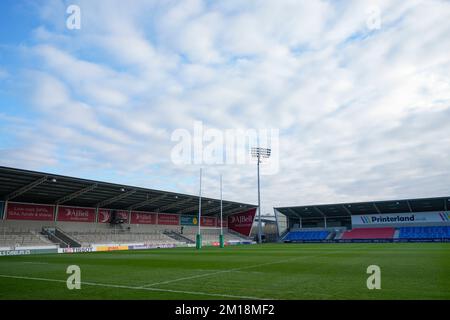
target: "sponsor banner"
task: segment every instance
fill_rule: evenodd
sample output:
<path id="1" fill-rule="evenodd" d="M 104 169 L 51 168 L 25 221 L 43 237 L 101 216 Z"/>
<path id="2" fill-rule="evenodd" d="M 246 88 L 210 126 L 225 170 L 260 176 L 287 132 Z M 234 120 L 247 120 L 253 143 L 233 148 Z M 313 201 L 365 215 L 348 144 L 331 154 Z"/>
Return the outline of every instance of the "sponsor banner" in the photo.
<path id="1" fill-rule="evenodd" d="M 198 225 L 198 220 L 197 216 L 193 216 L 181 215 L 180 218 L 180 224 L 183 225 L 190 226 L 194 226 Z"/>
<path id="2" fill-rule="evenodd" d="M 223 220 L 222 225 L 225 229 L 228 225 L 228 222 L 226 218 L 224 219 Z M 216 218 L 216 227 L 219 227 L 220 229 L 220 218 Z"/>
<path id="3" fill-rule="evenodd" d="M 441 212 L 425 212 L 411 213 L 389 214 L 358 215 L 352 216 L 352 226 L 362 226 L 386 224 L 403 224 L 426 223 L 437 223 L 450 222 L 450 211 L 443 211 Z"/>
<path id="4" fill-rule="evenodd" d="M 31 250 L 2 250 L 4 251 L 0 251 L 0 256 L 8 256 L 25 255 L 29 255 L 31 254 Z"/>
<path id="5" fill-rule="evenodd" d="M 95 222 L 95 208 L 84 208 L 78 207 L 60 206 L 62 207 L 58 207 L 58 212 L 57 219 L 58 221 L 75 222 Z"/>
<path id="6" fill-rule="evenodd" d="M 197 226 L 198 224 L 198 217 L 196 216 L 191 216 L 184 215 L 180 216 L 180 223 L 181 225 L 192 226 Z M 216 227 L 217 221 L 216 217 L 201 217 L 201 226 L 204 227 Z"/>
<path id="7" fill-rule="evenodd" d="M 109 251 L 113 251 L 128 250 L 129 248 L 128 244 L 127 246 L 99 246 L 95 247 L 95 251 L 102 252 Z"/>
<path id="8" fill-rule="evenodd" d="M 12 256 L 23 255 L 42 254 L 46 254 L 57 253 L 59 249 L 55 248 L 51 248 L 53 249 L 35 249 L 15 250 L 6 250 L 0 251 L 0 256 Z"/>
<path id="9" fill-rule="evenodd" d="M 335 240 L 339 243 L 390 243 L 394 242 L 394 239 L 342 239 L 338 240 Z"/>
<path id="10" fill-rule="evenodd" d="M 129 250 L 141 250 L 150 249 L 167 248 L 174 248 L 178 246 L 175 244 L 141 244 L 139 245 L 131 245 L 129 246 Z"/>
<path id="11" fill-rule="evenodd" d="M 4 209 L 5 203 L 2 201 L 0 201 L 0 220 L 4 219 L 3 218 Z"/>
<path id="12" fill-rule="evenodd" d="M 247 240 L 231 240 L 225 243 L 228 245 L 245 245 L 256 244 L 256 242 L 255 241 Z"/>
<path id="13" fill-rule="evenodd" d="M 109 223 L 111 218 L 111 210 L 105 209 L 99 209 L 98 212 L 98 223 Z"/>
<path id="14" fill-rule="evenodd" d="M 179 225 L 180 223 L 180 217 L 179 215 L 171 214 L 158 214 L 158 224 L 163 225 Z"/>
<path id="15" fill-rule="evenodd" d="M 131 224 L 157 224 L 157 214 L 153 213 L 141 212 L 131 212 Z"/>
<path id="16" fill-rule="evenodd" d="M 216 227 L 216 218 L 214 217 L 201 217 L 201 226 L 204 227 Z"/>
<path id="17" fill-rule="evenodd" d="M 124 223 L 128 223 L 129 219 L 129 212 L 125 210 L 117 210 L 116 213 L 118 218 L 123 219 L 124 221 Z"/>
<path id="18" fill-rule="evenodd" d="M 110 222 L 112 215 L 112 211 L 114 210 L 108 209 L 99 209 L 98 214 L 98 223 L 110 223 Z M 116 210 L 116 217 L 124 220 L 124 223 L 128 223 L 128 211 L 124 210 Z"/>
<path id="19" fill-rule="evenodd" d="M 58 253 L 83 253 L 94 252 L 96 251 L 95 248 L 91 247 L 77 247 L 75 248 L 60 248 L 58 249 Z"/>
<path id="20" fill-rule="evenodd" d="M 256 242 L 254 241 L 248 240 L 245 240 L 241 241 L 241 244 L 245 245 L 256 244 Z"/>
<path id="21" fill-rule="evenodd" d="M 191 242 L 190 244 L 184 243 L 179 243 L 181 244 L 176 244 L 175 247 L 182 248 L 188 248 L 186 247 L 192 248 L 196 247 L 196 244 L 194 243 L 192 244 Z"/>
<path id="22" fill-rule="evenodd" d="M 450 239 L 448 238 L 446 239 L 394 239 L 393 242 L 406 243 L 415 243 L 432 242 L 450 242 Z"/>
<path id="23" fill-rule="evenodd" d="M 235 214 L 232 215 L 228 217 L 228 229 L 230 229 L 241 234 L 246 236 L 250 236 L 251 229 L 252 227 L 256 212 L 256 208 L 246 211 Z"/>
<path id="24" fill-rule="evenodd" d="M 19 203 L 13 203 L 9 202 L 7 208 L 7 214 L 6 218 L 9 220 L 27 220 L 50 221 L 54 221 L 54 206 L 48 205 L 25 204 Z"/>

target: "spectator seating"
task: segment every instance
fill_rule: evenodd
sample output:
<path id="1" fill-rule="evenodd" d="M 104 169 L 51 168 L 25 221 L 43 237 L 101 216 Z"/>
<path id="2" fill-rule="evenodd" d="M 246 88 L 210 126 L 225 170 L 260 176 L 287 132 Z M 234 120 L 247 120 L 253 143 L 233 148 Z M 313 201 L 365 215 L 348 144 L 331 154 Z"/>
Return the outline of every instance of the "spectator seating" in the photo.
<path id="1" fill-rule="evenodd" d="M 218 228 L 203 228 L 201 232 L 202 232 L 202 241 L 208 244 L 219 241 L 220 229 Z M 194 241 L 196 237 L 197 231 L 197 227 L 191 227 L 187 226 L 183 228 L 183 236 Z M 239 237 L 238 235 L 230 233 L 224 228 L 224 242 L 231 241 L 238 241 L 247 240 L 243 237 Z"/>
<path id="2" fill-rule="evenodd" d="M 325 230 L 320 230 L 322 231 L 292 231 L 287 234 L 284 239 L 286 241 L 305 241 L 320 240 L 326 240 L 330 232 Z"/>
<path id="3" fill-rule="evenodd" d="M 399 234 L 398 238 L 401 239 L 450 239 L 450 226 L 426 226 L 422 227 L 403 227 L 399 228 Z"/>
<path id="4" fill-rule="evenodd" d="M 108 244 L 115 243 L 119 244 L 130 243 L 138 243 L 167 244 L 177 244 L 182 243 L 175 240 L 161 232 L 159 230 L 152 233 L 140 233 L 132 232 L 125 230 L 116 231 L 112 230 L 102 230 L 94 232 L 90 231 L 66 231 L 65 233 L 72 238 L 76 240 L 84 246 L 87 246 L 93 244 Z"/>
<path id="5" fill-rule="evenodd" d="M 392 228 L 385 227 L 381 228 L 357 228 L 344 232 L 344 233 L 341 239 L 345 239 L 343 240 L 350 239 L 392 239 L 394 238 L 395 228 Z"/>
<path id="6" fill-rule="evenodd" d="M 27 247 L 42 246 L 46 246 L 54 244 L 49 240 L 43 236 L 33 231 L 27 230 L 15 230 L 4 228 L 0 230 L 0 247 L 5 248 Z"/>

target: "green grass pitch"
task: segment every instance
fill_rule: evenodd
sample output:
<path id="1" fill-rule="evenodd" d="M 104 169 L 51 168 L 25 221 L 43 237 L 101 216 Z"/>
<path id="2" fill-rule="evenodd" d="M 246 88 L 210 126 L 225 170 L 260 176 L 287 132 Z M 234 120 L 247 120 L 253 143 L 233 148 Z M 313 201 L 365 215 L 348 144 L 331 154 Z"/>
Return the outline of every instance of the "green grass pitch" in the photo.
<path id="1" fill-rule="evenodd" d="M 232 246 L 224 248 L 208 247 L 198 251 L 193 248 L 161 249 L 141 251 L 125 251 L 71 254 L 0 257 L 0 299 L 226 299 L 450 299 L 450 243 L 389 244 L 276 244 Z M 68 290 L 66 284 L 67 277 L 66 270 L 69 265 L 78 265 L 81 269 L 81 290 Z M 368 265 L 378 265 L 381 269 L 381 290 L 368 290 L 366 284 L 368 276 L 366 272 Z"/>

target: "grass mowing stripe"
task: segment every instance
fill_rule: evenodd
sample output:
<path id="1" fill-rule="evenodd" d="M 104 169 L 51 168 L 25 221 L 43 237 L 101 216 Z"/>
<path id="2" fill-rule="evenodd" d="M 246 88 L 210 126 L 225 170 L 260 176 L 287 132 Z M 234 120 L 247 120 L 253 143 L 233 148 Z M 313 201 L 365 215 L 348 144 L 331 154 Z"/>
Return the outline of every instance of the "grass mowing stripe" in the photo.
<path id="1" fill-rule="evenodd" d="M 236 272 L 248 269 L 277 264 L 281 264 L 293 261 L 304 258 L 314 258 L 335 254 L 339 252 L 334 252 L 330 253 L 308 256 L 304 256 L 298 257 L 282 260 L 269 262 L 261 264 L 254 265 L 237 268 L 223 270 L 215 272 L 184 277 L 176 279 L 160 282 L 142 286 L 144 288 L 146 288 L 154 286 L 167 284 L 181 281 L 194 279 L 206 277 L 220 274 L 227 273 Z"/>
<path id="2" fill-rule="evenodd" d="M 450 243 L 410 244 L 390 244 L 275 244 L 256 246 L 229 247 L 222 249 L 205 247 L 201 252 L 194 249 L 162 249 L 158 250 L 56 255 L 14 256 L 0 257 L 0 275 L 9 275 L 9 279 L 0 277 L 0 299 L 154 299 L 242 299 L 246 298 L 265 299 L 368 299 L 372 300 L 387 299 L 450 299 Z M 84 273 L 82 280 L 89 282 L 80 290 L 68 290 L 64 282 L 67 276 L 66 271 L 68 265 L 78 265 Z M 369 265 L 377 265 L 381 268 L 382 290 L 368 290 L 366 282 L 369 275 L 365 271 Z M 41 281 L 23 280 L 10 277 L 24 276 L 29 278 L 50 279 Z M 145 285 L 169 281 L 170 283 L 141 288 Z"/>
<path id="3" fill-rule="evenodd" d="M 161 292 L 178 293 L 182 294 L 197 295 L 216 297 L 231 298 L 238 299 L 261 300 L 272 300 L 274 299 L 245 296 L 234 295 L 214 293 L 209 293 L 193 291 L 186 291 L 166 289 L 154 288 L 138 287 L 121 285 L 107 284 L 87 282 L 80 282 L 81 285 L 96 286 L 113 288 L 117 288 L 135 290 L 141 290 Z M 6 278 L 26 280 L 39 281 L 55 282 L 62 283 L 66 283 L 66 280 L 55 279 L 41 278 L 30 277 L 20 276 L 4 275 L 0 274 L 0 277 Z"/>

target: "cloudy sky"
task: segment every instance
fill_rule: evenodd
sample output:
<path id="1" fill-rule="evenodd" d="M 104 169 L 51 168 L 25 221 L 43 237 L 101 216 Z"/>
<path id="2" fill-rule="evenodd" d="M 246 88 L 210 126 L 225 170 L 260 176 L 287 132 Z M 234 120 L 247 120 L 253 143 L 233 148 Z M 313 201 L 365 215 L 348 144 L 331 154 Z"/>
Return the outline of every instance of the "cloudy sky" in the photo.
<path id="1" fill-rule="evenodd" d="M 247 0 L 203 1 L 198 0 L 164 1 L 72 0 L 24 1 L 2 0 L 0 4 L 0 165 L 195 194 L 198 187 L 198 168 L 204 167 L 204 194 L 218 198 L 218 175 L 224 174 L 224 197 L 229 200 L 257 203 L 255 163 L 179 164 L 173 162 L 174 132 L 194 132 L 194 123 L 202 123 L 205 129 L 221 133 L 232 130 L 278 130 L 279 135 L 271 139 L 278 144 L 271 156 L 279 170 L 262 176 L 263 207 L 266 213 L 277 206 L 437 196 L 447 196 L 450 192 L 450 3 L 444 0 L 354 1 Z M 80 29 L 75 28 L 73 11 L 66 12 L 72 3 L 80 8 Z"/>

